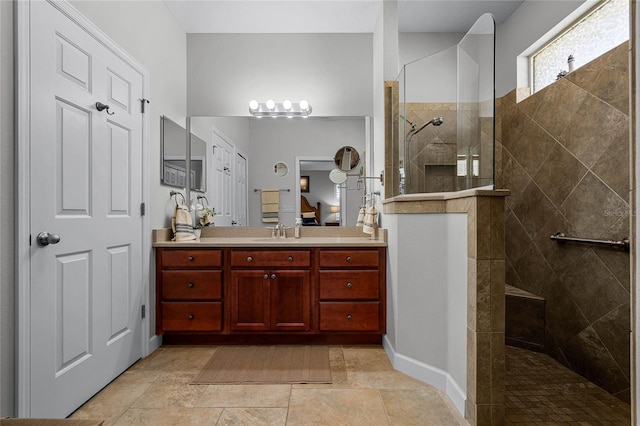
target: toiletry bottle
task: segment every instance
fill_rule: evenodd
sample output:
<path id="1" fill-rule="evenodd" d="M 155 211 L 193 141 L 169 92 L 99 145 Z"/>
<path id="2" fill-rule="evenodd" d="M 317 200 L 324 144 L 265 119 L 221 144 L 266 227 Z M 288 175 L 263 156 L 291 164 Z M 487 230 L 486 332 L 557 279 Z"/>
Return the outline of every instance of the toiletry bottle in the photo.
<path id="1" fill-rule="evenodd" d="M 302 219 L 300 218 L 296 218 L 295 221 L 294 234 L 294 238 L 298 239 L 301 237 Z"/>

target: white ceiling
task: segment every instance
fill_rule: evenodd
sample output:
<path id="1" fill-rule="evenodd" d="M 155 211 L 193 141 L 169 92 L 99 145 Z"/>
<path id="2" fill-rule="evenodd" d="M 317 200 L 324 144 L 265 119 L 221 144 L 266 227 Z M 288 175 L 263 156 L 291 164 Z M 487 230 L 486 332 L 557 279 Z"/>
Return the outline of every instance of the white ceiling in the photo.
<path id="1" fill-rule="evenodd" d="M 163 0 L 172 14 L 187 33 L 372 33 L 381 7 L 382 0 L 184 0 Z M 489 12 L 493 14 L 497 23 L 503 22 L 524 0 L 398 0 L 398 16 L 400 32 L 465 32 L 469 30 L 478 17 L 484 13 Z"/>

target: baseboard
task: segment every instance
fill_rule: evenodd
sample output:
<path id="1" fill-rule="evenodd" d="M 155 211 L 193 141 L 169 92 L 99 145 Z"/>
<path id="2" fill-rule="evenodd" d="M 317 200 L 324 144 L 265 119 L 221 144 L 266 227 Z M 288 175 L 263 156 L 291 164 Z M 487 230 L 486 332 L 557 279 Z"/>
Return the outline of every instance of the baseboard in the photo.
<path id="1" fill-rule="evenodd" d="M 143 357 L 145 357 L 151 354 L 152 353 L 162 345 L 162 336 L 158 335 L 153 335 L 149 340 L 147 344 L 146 353 Z"/>
<path id="2" fill-rule="evenodd" d="M 465 412 L 466 392 L 453 379 L 449 373 L 439 368 L 431 366 L 427 364 L 396 352 L 385 335 L 382 344 L 394 368 L 395 369 L 416 379 L 436 387 L 444 391 L 452 401 L 460 413 L 464 416 Z"/>

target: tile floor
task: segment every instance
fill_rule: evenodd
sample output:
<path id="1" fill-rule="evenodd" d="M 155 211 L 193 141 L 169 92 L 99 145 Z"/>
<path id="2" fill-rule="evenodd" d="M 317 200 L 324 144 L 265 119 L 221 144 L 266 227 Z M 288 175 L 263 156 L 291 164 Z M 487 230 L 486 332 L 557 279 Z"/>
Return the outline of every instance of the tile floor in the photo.
<path id="1" fill-rule="evenodd" d="M 513 347 L 506 345 L 505 356 L 506 424 L 522 426 L 531 425 L 630 425 L 630 406 L 557 362 L 547 355 Z"/>
<path id="2" fill-rule="evenodd" d="M 70 418 L 83 419 L 104 419 L 106 425 L 279 425 L 428 425 L 463 425 L 468 424 L 442 391 L 394 370 L 381 346 L 330 346 L 330 356 L 333 384 L 278 385 L 189 385 L 190 381 L 216 350 L 216 346 L 163 346 L 152 354 L 134 365 L 75 412 Z"/>

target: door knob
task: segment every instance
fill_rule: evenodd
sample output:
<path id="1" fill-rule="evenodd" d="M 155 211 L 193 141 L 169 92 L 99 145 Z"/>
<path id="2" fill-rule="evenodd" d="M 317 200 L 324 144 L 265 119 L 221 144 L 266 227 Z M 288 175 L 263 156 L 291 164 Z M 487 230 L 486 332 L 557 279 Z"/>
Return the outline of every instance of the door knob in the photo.
<path id="1" fill-rule="evenodd" d="M 57 244 L 60 240 L 60 236 L 56 234 L 51 234 L 47 232 L 42 232 L 37 235 L 37 243 L 41 246 L 46 246 L 50 244 Z"/>

